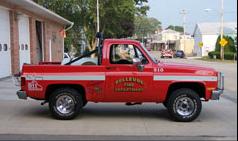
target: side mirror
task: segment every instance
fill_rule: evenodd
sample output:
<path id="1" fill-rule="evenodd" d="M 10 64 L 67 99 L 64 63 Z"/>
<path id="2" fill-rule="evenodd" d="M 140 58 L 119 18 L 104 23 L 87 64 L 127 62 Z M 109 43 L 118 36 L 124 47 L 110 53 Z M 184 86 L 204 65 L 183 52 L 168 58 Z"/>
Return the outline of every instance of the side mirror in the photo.
<path id="1" fill-rule="evenodd" d="M 143 72 L 144 70 L 144 65 L 142 64 L 140 59 L 138 58 L 133 58 L 133 64 L 137 66 L 138 71 Z"/>
<path id="2" fill-rule="evenodd" d="M 141 60 L 138 58 L 133 58 L 133 63 L 134 65 L 138 65 L 141 64 Z"/>

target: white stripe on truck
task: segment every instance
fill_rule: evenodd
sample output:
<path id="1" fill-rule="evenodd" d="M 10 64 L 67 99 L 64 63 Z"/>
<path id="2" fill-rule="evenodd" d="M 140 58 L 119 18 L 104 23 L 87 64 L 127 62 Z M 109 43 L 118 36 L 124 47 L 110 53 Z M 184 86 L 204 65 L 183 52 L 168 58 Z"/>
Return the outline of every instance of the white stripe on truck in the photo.
<path id="1" fill-rule="evenodd" d="M 177 81 L 216 81 L 219 79 L 215 76 L 177 76 L 167 75 L 169 76 L 154 75 L 154 76 L 153 80 L 156 81 L 174 81 L 172 80 Z"/>
<path id="2" fill-rule="evenodd" d="M 26 78 L 26 80 L 95 80 L 99 81 L 101 80 L 105 80 L 105 75 L 84 75 L 80 76 L 76 75 L 78 76 L 66 75 L 68 76 L 64 75 L 51 75 L 39 76 L 27 75 Z"/>
<path id="3" fill-rule="evenodd" d="M 105 75 L 74 75 L 76 76 L 68 75 L 41 75 L 43 76 L 35 75 L 27 75 L 26 78 L 26 80 L 93 80 L 98 81 L 105 80 Z M 158 75 L 154 75 L 153 78 L 154 81 L 218 81 L 218 78 L 215 76 L 178 76 L 170 75 L 164 76 Z"/>

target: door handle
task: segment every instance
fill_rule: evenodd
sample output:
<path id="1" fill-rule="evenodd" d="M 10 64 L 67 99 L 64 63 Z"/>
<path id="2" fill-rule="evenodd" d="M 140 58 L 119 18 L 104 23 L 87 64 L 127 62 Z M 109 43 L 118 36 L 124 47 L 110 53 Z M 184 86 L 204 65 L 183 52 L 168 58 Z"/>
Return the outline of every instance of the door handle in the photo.
<path id="1" fill-rule="evenodd" d="M 115 69 L 117 67 L 106 67 L 107 70 Z"/>
<path id="2" fill-rule="evenodd" d="M 110 67 L 106 67 L 107 70 L 110 70 L 112 68 Z"/>

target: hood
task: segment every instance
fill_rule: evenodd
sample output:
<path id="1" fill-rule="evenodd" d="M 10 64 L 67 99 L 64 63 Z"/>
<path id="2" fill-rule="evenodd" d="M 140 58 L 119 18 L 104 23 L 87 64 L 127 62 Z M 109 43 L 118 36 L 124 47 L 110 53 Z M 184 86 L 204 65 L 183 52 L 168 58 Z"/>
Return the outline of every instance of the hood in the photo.
<path id="1" fill-rule="evenodd" d="M 169 73 L 194 73 L 198 75 L 216 75 L 216 70 L 212 68 L 206 67 L 200 65 L 196 65 L 181 63 L 169 63 L 165 62 L 167 63 L 162 62 L 164 63 L 159 63 L 158 65 L 159 67 L 164 69 L 164 72 Z"/>

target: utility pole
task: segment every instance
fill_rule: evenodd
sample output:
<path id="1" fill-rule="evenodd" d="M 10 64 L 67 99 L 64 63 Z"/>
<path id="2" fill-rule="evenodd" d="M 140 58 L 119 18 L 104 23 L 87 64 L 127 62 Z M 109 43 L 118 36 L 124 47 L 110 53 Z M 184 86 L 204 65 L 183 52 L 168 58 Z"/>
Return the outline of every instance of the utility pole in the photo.
<path id="1" fill-rule="evenodd" d="M 224 34 L 224 0 L 221 0 L 221 15 L 220 13 L 221 19 L 221 28 L 220 26 L 221 30 L 220 28 L 221 32 L 220 30 L 221 37 L 220 35 L 220 42 L 223 38 Z M 220 51 L 220 56 L 221 60 L 224 60 L 224 48 L 221 44 Z"/>
<path id="2" fill-rule="evenodd" d="M 185 50 L 186 45 L 184 44 L 186 44 L 185 40 L 186 30 L 186 16 L 187 12 L 184 8 L 180 13 L 183 17 L 183 33 L 184 47 L 184 52 Z"/>
<path id="3" fill-rule="evenodd" d="M 99 13 L 100 15 L 99 10 L 99 0 L 97 0 L 97 32 L 100 32 L 100 26 Z"/>
<path id="4" fill-rule="evenodd" d="M 97 0 L 97 7 L 96 5 L 97 9 L 97 34 L 99 34 L 100 30 L 100 26 L 99 13 L 100 15 L 99 10 L 99 0 Z M 101 53 L 100 42 L 100 38 L 102 37 L 98 38 L 97 38 L 96 42 L 97 40 L 97 46 L 96 46 L 98 49 L 98 64 L 102 63 L 101 62 L 101 57 L 99 57 Z"/>

